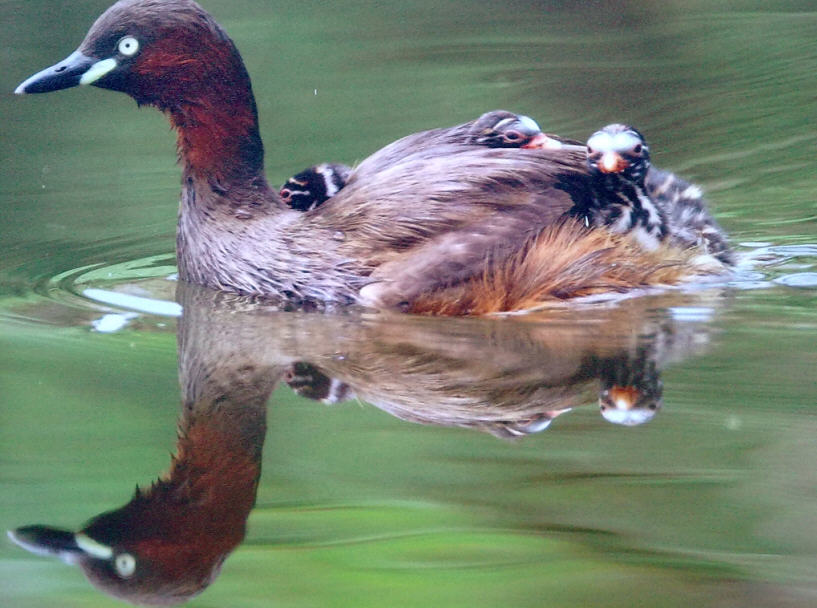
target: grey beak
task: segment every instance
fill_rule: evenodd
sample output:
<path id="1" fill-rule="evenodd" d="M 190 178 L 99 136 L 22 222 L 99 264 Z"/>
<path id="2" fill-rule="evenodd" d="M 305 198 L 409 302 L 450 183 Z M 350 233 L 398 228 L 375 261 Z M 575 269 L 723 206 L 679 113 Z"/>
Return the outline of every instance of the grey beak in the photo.
<path id="1" fill-rule="evenodd" d="M 35 74 L 19 85 L 15 90 L 15 94 L 22 94 L 43 93 L 73 87 L 79 85 L 82 77 L 99 60 L 87 56 L 79 51 L 76 51 L 62 61 Z"/>

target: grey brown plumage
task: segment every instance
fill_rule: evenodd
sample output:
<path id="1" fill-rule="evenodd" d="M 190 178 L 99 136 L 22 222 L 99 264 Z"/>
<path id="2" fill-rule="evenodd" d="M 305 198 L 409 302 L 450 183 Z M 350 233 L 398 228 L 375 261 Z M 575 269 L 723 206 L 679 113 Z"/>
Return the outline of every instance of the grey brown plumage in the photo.
<path id="1" fill-rule="evenodd" d="M 480 145 L 492 148 L 554 148 L 560 145 L 557 141 L 543 134 L 538 124 L 529 117 L 502 110 L 496 110 L 485 113 L 476 119 L 455 127 L 425 131 L 423 136 L 428 139 L 428 143 L 437 143 Z M 288 179 L 282 187 L 279 193 L 283 201 L 291 208 L 302 211 L 308 211 L 317 207 L 336 194 L 347 182 L 353 169 L 346 165 L 338 163 L 322 163 L 303 170 Z"/>
<path id="2" fill-rule="evenodd" d="M 573 206 L 585 204 L 589 184 L 583 154 L 566 150 L 489 148 L 453 142 L 451 129 L 434 130 L 401 139 L 367 158 L 353 171 L 346 186 L 320 207 L 305 213 L 289 209 L 266 181 L 255 101 L 247 72 L 234 44 L 210 15 L 192 0 L 120 0 L 96 21 L 78 50 L 68 59 L 31 77 L 18 87 L 17 93 L 44 92 L 85 84 L 126 92 L 140 104 L 154 106 L 166 113 L 176 131 L 183 184 L 177 235 L 179 278 L 220 290 L 320 304 L 362 303 L 373 306 L 392 306 L 481 277 L 488 262 L 500 264 L 530 249 L 544 230 L 565 230 L 564 243 L 573 240 L 575 226 L 559 221 Z M 607 250 L 625 260 L 632 250 L 615 242 Z M 121 48 L 124 31 L 129 45 Z"/>

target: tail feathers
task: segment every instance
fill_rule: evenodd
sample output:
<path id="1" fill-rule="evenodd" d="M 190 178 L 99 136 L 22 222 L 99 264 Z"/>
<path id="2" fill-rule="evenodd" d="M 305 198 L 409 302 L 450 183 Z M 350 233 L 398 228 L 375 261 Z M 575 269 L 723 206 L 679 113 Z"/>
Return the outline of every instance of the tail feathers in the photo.
<path id="1" fill-rule="evenodd" d="M 648 253 L 626 238 L 603 229 L 588 229 L 573 220 L 550 227 L 542 232 L 514 256 L 499 263 L 489 263 L 485 272 L 480 276 L 461 284 L 421 295 L 408 307 L 411 313 L 433 315 L 477 315 L 528 309 L 546 302 L 604 293 L 623 292 L 641 287 L 673 284 L 697 273 L 690 262 L 691 253 L 667 247 Z"/>

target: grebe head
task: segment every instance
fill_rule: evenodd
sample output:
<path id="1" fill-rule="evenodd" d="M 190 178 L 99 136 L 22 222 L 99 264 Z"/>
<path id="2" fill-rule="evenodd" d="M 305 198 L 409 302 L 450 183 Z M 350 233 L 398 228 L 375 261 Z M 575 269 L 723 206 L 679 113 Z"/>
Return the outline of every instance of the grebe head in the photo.
<path id="1" fill-rule="evenodd" d="M 649 148 L 640 132 L 633 127 L 621 124 L 611 124 L 594 133 L 587 141 L 587 160 L 590 171 L 594 174 L 617 174 L 629 181 L 636 183 L 642 183 L 650 166 Z"/>
<path id="2" fill-rule="evenodd" d="M 92 26 L 77 50 L 64 60 L 26 80 L 15 90 L 18 94 L 48 92 L 80 85 L 90 85 L 128 93 L 141 104 L 152 104 L 165 110 L 185 100 L 194 101 L 199 89 L 220 85 L 214 78 L 247 79 L 241 59 L 233 43 L 211 16 L 192 0 L 120 0 L 101 15 Z"/>
<path id="3" fill-rule="evenodd" d="M 215 175 L 228 181 L 237 175 L 252 176 L 262 173 L 263 149 L 258 131 L 257 112 L 249 78 L 240 55 L 234 44 L 212 17 L 193 0 L 120 0 L 101 15 L 91 27 L 78 49 L 62 61 L 30 77 L 16 88 L 16 94 L 43 93 L 83 85 L 89 85 L 127 93 L 141 105 L 154 106 L 168 114 L 172 125 L 179 133 L 179 149 L 184 163 L 194 171 Z"/>

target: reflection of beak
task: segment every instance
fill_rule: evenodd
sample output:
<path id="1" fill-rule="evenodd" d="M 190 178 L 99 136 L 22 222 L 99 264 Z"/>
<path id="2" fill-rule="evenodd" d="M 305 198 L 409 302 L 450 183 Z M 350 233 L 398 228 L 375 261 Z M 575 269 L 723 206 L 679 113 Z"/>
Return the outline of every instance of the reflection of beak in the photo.
<path id="1" fill-rule="evenodd" d="M 609 398 L 616 408 L 620 410 L 630 410 L 634 408 L 641 395 L 639 390 L 631 386 L 614 386 L 609 391 Z"/>
<path id="2" fill-rule="evenodd" d="M 613 151 L 609 151 L 604 153 L 599 162 L 599 170 L 604 173 L 616 173 L 621 171 L 628 167 L 629 163 L 619 154 Z"/>
<path id="3" fill-rule="evenodd" d="M 16 94 L 44 93 L 73 87 L 81 84 L 83 85 L 92 84 L 117 67 L 116 60 L 112 58 L 101 60 L 84 55 L 81 51 L 76 51 L 62 61 L 35 74 L 19 85 L 15 91 Z"/>
<path id="4" fill-rule="evenodd" d="M 563 147 L 562 143 L 548 136 L 543 133 L 539 133 L 533 137 L 530 141 L 523 145 L 522 148 L 527 149 L 560 149 Z"/>
<path id="5" fill-rule="evenodd" d="M 83 533 L 76 533 L 61 529 L 38 525 L 32 525 L 19 528 L 8 532 L 8 536 L 14 543 L 31 552 L 39 555 L 57 557 L 69 564 L 75 563 L 85 556 L 98 559 L 109 559 L 113 554 L 113 550 L 109 547 L 95 541 Z"/>
<path id="6" fill-rule="evenodd" d="M 57 557 L 68 563 L 74 563 L 83 552 L 77 543 L 75 534 L 69 531 L 43 526 L 34 525 L 19 528 L 8 532 L 8 536 L 14 543 L 31 552 L 40 555 Z"/>

